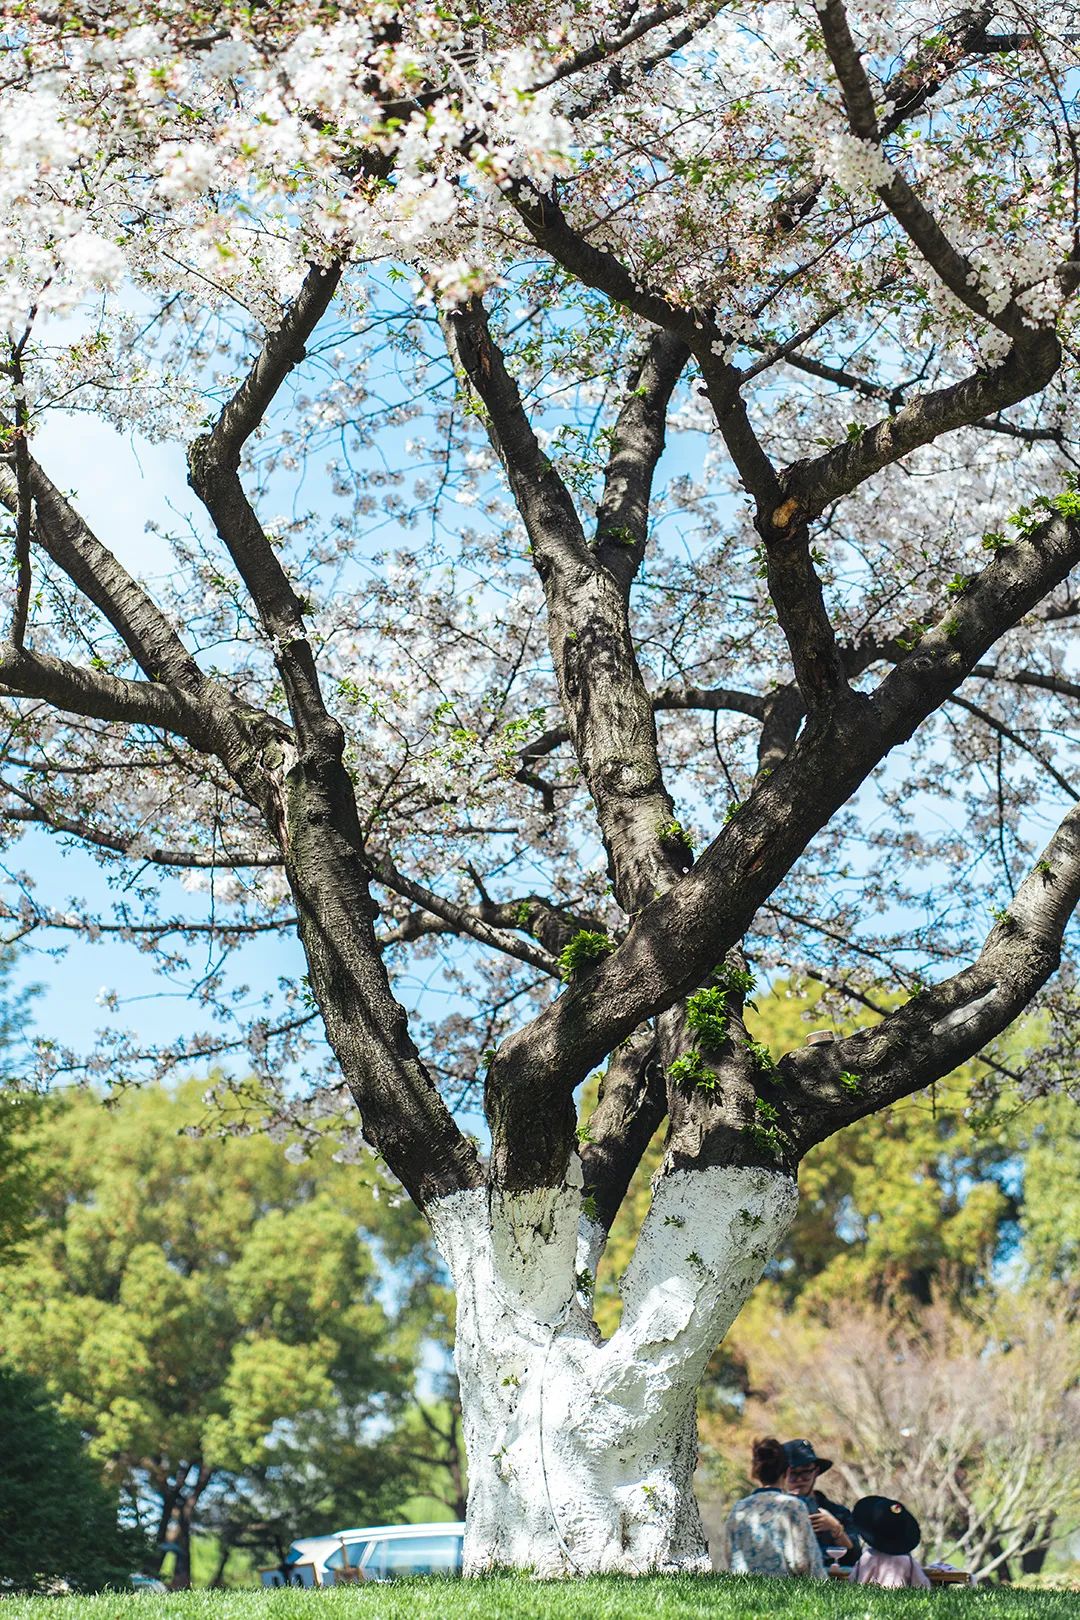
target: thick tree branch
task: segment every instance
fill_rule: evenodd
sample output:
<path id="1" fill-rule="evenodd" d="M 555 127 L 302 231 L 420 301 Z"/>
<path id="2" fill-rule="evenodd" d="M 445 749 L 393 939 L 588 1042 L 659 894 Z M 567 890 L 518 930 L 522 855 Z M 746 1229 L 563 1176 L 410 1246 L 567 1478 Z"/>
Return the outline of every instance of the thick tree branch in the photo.
<path id="1" fill-rule="evenodd" d="M 1042 390 L 1060 366 L 1061 348 L 1053 333 L 1026 328 L 1014 343 L 1011 352 L 1000 365 L 919 396 L 857 437 L 819 455 L 796 462 L 783 474 L 783 488 L 791 520 L 813 520 L 838 498 L 852 491 L 870 477 L 925 444 L 959 428 L 977 424 L 1001 410 Z"/>
<path id="2" fill-rule="evenodd" d="M 340 267 L 312 266 L 280 325 L 266 337 L 247 376 L 223 408 L 213 429 L 189 447 L 189 481 L 207 508 L 246 585 L 274 651 L 297 734 L 298 750 L 286 744 L 263 759 L 259 785 L 252 790 L 284 853 L 287 873 L 297 904 L 298 929 L 329 1040 L 361 1113 L 365 1132 L 422 1209 L 437 1198 L 479 1183 L 482 1175 L 474 1145 L 459 1130 L 411 1040 L 405 1012 L 392 993 L 374 927 L 376 912 L 352 782 L 343 764 L 344 732 L 327 710 L 303 620 L 303 606 L 247 498 L 238 472 L 244 445 L 259 426 L 287 375 L 304 357 L 304 345 L 329 306 L 340 279 Z M 247 781 L 246 767 L 236 778 Z"/>
<path id="3" fill-rule="evenodd" d="M 1013 300 L 1002 309 L 993 308 L 979 288 L 978 277 L 970 260 L 955 248 L 940 224 L 899 171 L 893 167 L 891 180 L 875 189 L 894 217 L 950 291 L 976 315 L 1016 340 L 1021 340 L 1031 331 L 1022 312 Z M 852 135 L 881 153 L 881 135 L 874 106 L 874 97 L 860 54 L 851 35 L 843 0 L 819 0 L 817 11 L 827 51 L 837 75 Z"/>
<path id="4" fill-rule="evenodd" d="M 886 403 L 893 410 L 899 410 L 917 379 L 912 378 L 902 383 L 891 385 L 858 374 L 841 367 L 829 365 L 791 349 L 780 356 L 791 367 L 868 398 Z M 1027 426 L 1006 421 L 996 415 L 966 424 L 985 432 L 992 432 L 1028 443 L 1052 443 L 1061 448 L 1066 447 L 1067 439 L 1063 428 Z"/>
<path id="5" fill-rule="evenodd" d="M 306 343 L 331 302 L 340 280 L 341 267 L 313 265 L 279 326 L 266 337 L 246 377 L 222 409 L 212 430 L 194 441 L 188 450 L 189 482 L 206 507 L 253 600 L 263 628 L 274 650 L 290 709 L 303 748 L 312 743 L 339 752 L 344 739 L 339 726 L 327 713 L 303 619 L 303 606 L 247 498 L 238 472 L 244 446 L 260 425 L 290 370 L 303 361 Z"/>
<path id="6" fill-rule="evenodd" d="M 570 224 L 553 191 L 543 195 L 527 181 L 515 181 L 508 186 L 506 194 L 539 247 L 587 285 L 605 292 L 614 302 L 622 304 L 655 326 L 673 333 L 691 346 L 696 336 L 692 311 L 681 308 L 658 291 L 639 282 L 615 254 L 595 246 Z"/>
<path id="7" fill-rule="evenodd" d="M 743 936 L 756 913 L 818 831 L 895 745 L 904 741 L 958 687 L 994 642 L 1063 580 L 1080 559 L 1080 524 L 1056 515 L 999 552 L 942 619 L 868 697 L 853 694 L 847 702 L 826 706 L 807 724 L 787 756 L 753 793 L 681 882 L 638 915 L 624 943 L 502 1047 L 487 1077 L 487 1105 L 493 1132 L 493 1174 L 510 1185 L 530 1185 L 562 1174 L 572 1141 L 572 1118 L 558 1113 L 559 1104 L 621 1038 L 689 992 Z"/>
<path id="8" fill-rule="evenodd" d="M 664 447 L 668 403 L 690 353 L 684 342 L 662 330 L 653 336 L 643 357 L 628 377 L 625 400 L 615 423 L 613 449 L 606 469 L 604 490 L 597 512 L 595 547 L 597 557 L 627 595 L 645 553 L 653 478 Z"/>
<path id="9" fill-rule="evenodd" d="M 16 589 L 11 622 L 10 639 L 15 648 L 22 650 L 27 632 L 32 581 L 31 558 L 32 497 L 25 386 L 21 363 L 23 351 L 30 332 L 29 326 L 19 343 L 12 347 L 11 376 L 15 400 L 14 411 L 13 450 L 17 496 L 15 513 Z"/>
<path id="10" fill-rule="evenodd" d="M 646 1025 L 622 1044 L 612 1056 L 600 1084 L 597 1104 L 586 1124 L 588 1134 L 581 1151 L 585 1193 L 593 1197 L 596 1219 L 605 1232 L 609 1231 L 644 1153 L 667 1111 L 666 1086 L 653 1031 Z"/>
<path id="11" fill-rule="evenodd" d="M 141 725 L 180 735 L 202 752 L 214 752 L 222 743 L 212 710 L 188 691 L 157 682 L 127 680 L 102 671 L 86 669 L 45 654 L 31 653 L 10 643 L 0 648 L 0 692 L 6 696 L 43 700 L 62 711 L 112 722 Z"/>
<path id="12" fill-rule="evenodd" d="M 526 963 L 549 976 L 558 976 L 559 968 L 556 959 L 542 947 L 488 921 L 476 910 L 441 896 L 400 872 L 387 857 L 372 861 L 373 875 L 388 888 L 415 903 L 452 926 L 455 931 L 503 954 Z"/>
<path id="13" fill-rule="evenodd" d="M 652 706 L 642 678 L 630 631 L 627 595 L 622 584 L 588 546 L 569 491 L 538 444 L 516 386 L 491 335 L 480 299 L 449 313 L 444 323 L 450 355 L 486 408 L 489 437 L 502 462 L 529 537 L 548 606 L 548 633 L 568 735 L 595 805 L 617 899 L 626 912 L 635 912 L 682 870 L 687 856 L 677 837 L 673 803 L 662 781 Z M 658 374 L 653 384 L 656 410 L 662 411 L 680 365 L 678 345 L 665 344 L 654 358 Z M 635 468 L 639 483 L 648 486 L 658 452 L 656 418 L 642 432 L 643 451 Z"/>
<path id="14" fill-rule="evenodd" d="M 1013 1022 L 1058 967 L 1063 936 L 1080 900 L 1080 807 L 1070 810 L 1017 891 L 1004 916 L 994 925 L 977 960 L 963 971 L 921 992 L 875 1025 L 836 1042 L 788 1053 L 782 1061 L 785 1093 L 793 1096 L 787 1112 L 790 1129 L 798 1154 L 845 1125 L 925 1087 L 973 1057 Z M 843 1086 L 840 1074 L 857 1077 Z"/>
<path id="15" fill-rule="evenodd" d="M 35 538 L 48 555 L 117 631 L 141 669 L 150 678 L 196 694 L 209 684 L 191 654 L 159 608 L 102 543 L 31 456 L 28 463 L 35 518 Z M 17 512 L 19 495 L 17 479 L 0 463 L 0 503 Z"/>

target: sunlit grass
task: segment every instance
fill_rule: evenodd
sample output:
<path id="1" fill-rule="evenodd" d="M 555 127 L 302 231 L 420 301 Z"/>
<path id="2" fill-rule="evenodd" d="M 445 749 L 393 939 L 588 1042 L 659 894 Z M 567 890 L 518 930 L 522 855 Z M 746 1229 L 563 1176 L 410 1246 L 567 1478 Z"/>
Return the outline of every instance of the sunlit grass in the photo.
<path id="1" fill-rule="evenodd" d="M 991 1586 L 891 1592 L 866 1587 L 725 1577 L 647 1577 L 636 1579 L 616 1576 L 557 1582 L 536 1582 L 508 1577 L 471 1581 L 421 1580 L 388 1585 L 309 1591 L 286 1589 L 199 1591 L 177 1594 L 103 1594 L 91 1597 L 0 1598 L 0 1620 L 159 1620 L 364 1620 L 639 1620 L 643 1617 L 676 1620 L 740 1620 L 749 1616 L 779 1616 L 783 1620 L 870 1620 L 895 1616 L 897 1620 L 1029 1620 L 1076 1620 L 1078 1608 L 1076 1593 L 1019 1591 Z"/>

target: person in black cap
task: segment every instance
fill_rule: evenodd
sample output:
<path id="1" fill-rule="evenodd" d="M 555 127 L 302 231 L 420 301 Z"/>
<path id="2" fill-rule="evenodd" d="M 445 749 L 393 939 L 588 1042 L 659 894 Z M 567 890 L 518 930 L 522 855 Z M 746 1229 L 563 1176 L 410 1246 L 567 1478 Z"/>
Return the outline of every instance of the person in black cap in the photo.
<path id="1" fill-rule="evenodd" d="M 861 1543 L 849 1509 L 829 1499 L 816 1485 L 819 1476 L 832 1467 L 832 1459 L 817 1456 L 812 1444 L 807 1439 L 795 1439 L 783 1443 L 788 1465 L 785 1486 L 787 1491 L 804 1499 L 811 1515 L 812 1526 L 821 1549 L 840 1547 L 843 1551 L 836 1561 L 843 1567 L 852 1568 L 861 1553 Z"/>
<path id="2" fill-rule="evenodd" d="M 889 1588 L 912 1587 L 930 1587 L 932 1583 L 912 1554 L 921 1539 L 920 1528 L 916 1519 L 900 1502 L 881 1496 L 869 1496 L 858 1500 L 852 1511 L 852 1519 L 863 1539 L 865 1546 L 853 1569 L 851 1580 L 861 1584 L 873 1584 Z"/>

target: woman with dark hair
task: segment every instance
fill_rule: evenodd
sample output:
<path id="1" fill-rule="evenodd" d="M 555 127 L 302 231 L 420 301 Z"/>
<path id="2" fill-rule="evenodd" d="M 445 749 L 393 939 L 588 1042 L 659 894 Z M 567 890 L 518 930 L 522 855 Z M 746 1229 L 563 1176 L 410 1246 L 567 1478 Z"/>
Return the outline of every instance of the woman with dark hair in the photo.
<path id="1" fill-rule="evenodd" d="M 752 1452 L 752 1476 L 760 1483 L 752 1493 L 736 1502 L 724 1527 L 721 1540 L 721 1565 L 731 1573 L 776 1576 L 804 1576 L 822 1580 L 828 1577 L 805 1503 L 780 1487 L 789 1463 L 782 1444 L 772 1436 L 754 1442 Z"/>

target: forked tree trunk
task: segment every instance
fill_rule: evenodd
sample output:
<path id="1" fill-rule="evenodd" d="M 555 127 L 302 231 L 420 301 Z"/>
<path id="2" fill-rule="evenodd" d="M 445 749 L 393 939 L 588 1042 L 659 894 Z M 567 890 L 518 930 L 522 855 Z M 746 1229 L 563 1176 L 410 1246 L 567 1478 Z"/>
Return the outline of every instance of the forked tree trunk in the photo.
<path id="1" fill-rule="evenodd" d="M 595 1223 L 580 1218 L 580 1186 L 508 1195 L 477 1188 L 449 1196 L 428 1210 L 434 1234 L 454 1278 L 458 1301 L 456 1356 L 469 1465 L 465 1573 L 500 1567 L 531 1570 L 538 1574 L 706 1570 L 708 1555 L 692 1484 L 697 1455 L 696 1393 L 709 1358 L 757 1280 L 794 1215 L 798 1195 L 792 1179 L 775 1171 L 738 1167 L 672 1172 L 662 1177 L 622 1286 L 623 1322 L 611 1338 L 602 1342 L 586 1303 L 602 1235 Z"/>

